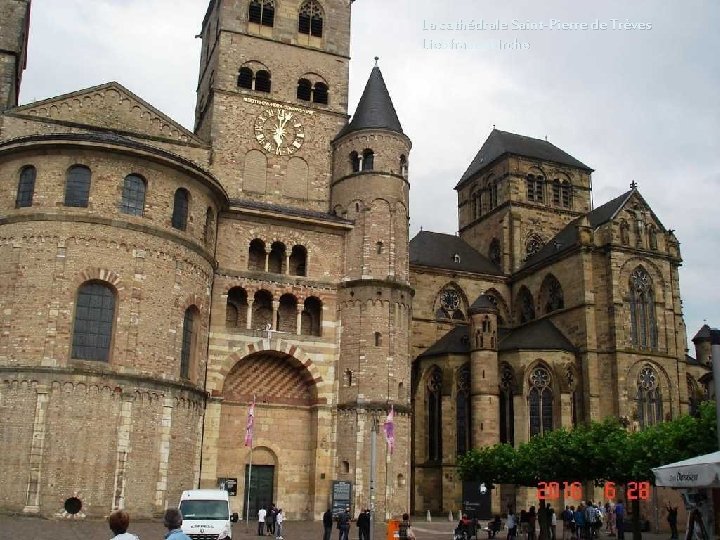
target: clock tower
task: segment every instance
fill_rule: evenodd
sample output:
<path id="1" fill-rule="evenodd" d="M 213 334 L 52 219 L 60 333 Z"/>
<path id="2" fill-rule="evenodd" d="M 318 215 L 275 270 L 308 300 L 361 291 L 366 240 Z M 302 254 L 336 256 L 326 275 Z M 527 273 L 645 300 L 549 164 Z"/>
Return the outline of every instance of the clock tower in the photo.
<path id="1" fill-rule="evenodd" d="M 212 0 L 201 27 L 202 47 L 196 107 L 195 132 L 212 146 L 211 168 L 232 199 L 238 198 L 328 212 L 332 169 L 331 142 L 347 122 L 350 32 L 350 0 L 308 0 L 290 3 L 273 0 Z"/>

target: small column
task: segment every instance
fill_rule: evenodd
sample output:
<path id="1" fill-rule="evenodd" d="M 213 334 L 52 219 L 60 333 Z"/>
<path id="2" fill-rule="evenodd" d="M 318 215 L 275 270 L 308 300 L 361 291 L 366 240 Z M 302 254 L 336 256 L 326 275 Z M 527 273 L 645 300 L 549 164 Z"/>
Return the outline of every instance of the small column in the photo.
<path id="1" fill-rule="evenodd" d="M 254 301 L 254 299 L 252 299 L 248 298 L 247 302 L 248 302 L 247 312 L 246 323 L 246 329 L 250 330 L 251 328 L 252 330 L 252 309 Z"/>
<path id="2" fill-rule="evenodd" d="M 117 448 L 114 487 L 113 510 L 125 508 L 125 496 L 127 480 L 127 466 L 130 450 L 130 441 L 132 429 L 132 416 L 134 396 L 127 394 L 123 394 L 122 399 L 120 419 L 117 435 Z"/>
<path id="3" fill-rule="evenodd" d="M 158 513 L 164 511 L 166 507 L 166 497 L 168 489 L 168 482 L 169 460 L 172 439 L 171 438 L 171 433 L 174 404 L 174 398 L 167 396 L 163 402 L 161 421 L 159 430 L 160 438 L 160 445 L 158 458 L 158 479 L 156 483 L 155 498 L 155 506 L 154 510 Z"/>
<path id="4" fill-rule="evenodd" d="M 269 256 L 270 254 L 266 252 L 265 255 L 265 272 L 268 272 L 269 270 Z"/>
<path id="5" fill-rule="evenodd" d="M 272 329 L 276 331 L 278 330 L 277 325 L 278 314 L 279 306 L 279 301 L 273 300 L 272 305 Z"/>
<path id="6" fill-rule="evenodd" d="M 290 274 L 290 255 L 288 254 L 286 254 L 286 261 L 285 270 L 285 274 L 288 275 Z"/>
<path id="7" fill-rule="evenodd" d="M 301 335 L 302 329 L 301 324 L 302 326 L 302 316 L 303 306 L 299 304 L 297 307 L 296 331 L 297 335 Z"/>

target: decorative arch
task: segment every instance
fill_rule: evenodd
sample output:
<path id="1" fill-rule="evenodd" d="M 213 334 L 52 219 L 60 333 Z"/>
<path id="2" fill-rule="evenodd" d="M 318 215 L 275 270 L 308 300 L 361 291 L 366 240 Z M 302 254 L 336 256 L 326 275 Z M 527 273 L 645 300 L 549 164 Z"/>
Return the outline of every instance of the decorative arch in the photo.
<path id="1" fill-rule="evenodd" d="M 514 414 L 514 398 L 516 383 L 514 372 L 511 366 L 505 362 L 501 362 L 499 369 L 499 380 L 500 394 L 499 399 L 500 443 L 506 443 L 514 445 L 514 425 L 515 421 Z"/>
<path id="2" fill-rule="evenodd" d="M 248 191 L 261 193 L 265 193 L 267 180 L 267 158 L 261 151 L 253 149 L 247 152 L 245 158 L 242 187 L 244 191 Z"/>
<path id="3" fill-rule="evenodd" d="M 263 26 L 272 27 L 274 26 L 275 11 L 275 0 L 251 0 L 249 4 L 248 17 L 249 22 L 255 24 Z"/>
<path id="4" fill-rule="evenodd" d="M 625 394 L 628 409 L 626 413 L 630 418 L 637 430 L 663 421 L 672 415 L 672 403 L 674 399 L 674 389 L 670 382 L 670 378 L 664 368 L 653 360 L 643 359 L 637 361 L 628 368 L 625 378 L 626 382 Z"/>
<path id="5" fill-rule="evenodd" d="M 554 383 L 552 370 L 544 361 L 537 361 L 527 369 L 527 390 L 529 430 L 530 437 L 543 434 L 553 430 L 554 424 L 554 394 L 553 387 Z"/>
<path id="6" fill-rule="evenodd" d="M 31 165 L 26 165 L 21 168 L 19 175 L 17 191 L 16 195 L 15 208 L 31 207 L 32 205 L 34 195 L 37 172 L 35 167 Z"/>
<path id="7" fill-rule="evenodd" d="M 441 320 L 465 321 L 467 317 L 467 312 L 469 304 L 466 295 L 460 286 L 454 282 L 449 282 L 437 293 L 433 308 L 433 312 L 436 319 Z"/>
<path id="8" fill-rule="evenodd" d="M 98 280 L 89 280 L 79 286 L 75 294 L 75 305 L 73 321 L 71 358 L 75 359 L 105 362 L 110 362 L 112 354 L 113 338 L 115 333 L 117 306 L 117 290 L 110 282 Z"/>
<path id="9" fill-rule="evenodd" d="M 630 315 L 631 341 L 633 347 L 643 349 L 658 349 L 658 334 L 657 319 L 655 309 L 655 296 L 652 278 L 643 265 L 638 265 L 630 275 L 628 286 L 628 298 Z"/>
<path id="10" fill-rule="evenodd" d="M 304 200 L 308 198 L 309 184 L 309 165 L 305 160 L 294 155 L 289 161 L 287 171 L 285 182 L 286 186 L 284 192 L 290 197 Z"/>
<path id="11" fill-rule="evenodd" d="M 545 203 L 545 198 L 544 192 L 545 190 L 545 175 L 540 169 L 533 169 L 531 173 L 527 174 L 526 179 L 526 196 L 528 201 L 532 202 Z"/>
<path id="12" fill-rule="evenodd" d="M 548 314 L 558 310 L 564 309 L 565 306 L 563 290 L 561 284 L 553 274 L 547 274 L 542 283 L 538 300 L 538 304 L 542 314 Z"/>
<path id="13" fill-rule="evenodd" d="M 324 15 L 324 11 L 320 3 L 316 0 L 306 0 L 301 4 L 298 19 L 298 33 L 318 38 L 323 37 Z"/>
<path id="14" fill-rule="evenodd" d="M 442 460 L 442 394 L 443 378 L 442 371 L 437 365 L 433 365 L 427 371 L 426 377 L 424 377 L 426 401 L 427 433 L 427 455 L 428 461 L 437 461 Z"/>
<path id="15" fill-rule="evenodd" d="M 528 288 L 524 284 L 518 292 L 516 299 L 515 313 L 515 317 L 519 324 L 523 324 L 531 321 L 536 318 L 534 302 L 533 297 Z"/>

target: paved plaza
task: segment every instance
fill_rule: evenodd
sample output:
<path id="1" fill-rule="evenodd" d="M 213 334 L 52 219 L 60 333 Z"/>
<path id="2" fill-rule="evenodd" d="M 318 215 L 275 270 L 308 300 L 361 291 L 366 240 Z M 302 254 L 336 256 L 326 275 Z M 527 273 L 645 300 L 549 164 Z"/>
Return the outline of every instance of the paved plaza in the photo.
<path id="1" fill-rule="evenodd" d="M 65 520 L 48 520 L 39 518 L 20 516 L 0 516 L 0 540 L 23 540 L 27 539 L 40 540 L 99 540 L 110 539 L 112 535 L 104 521 L 100 520 L 71 521 Z M 322 522 L 304 521 L 292 521 L 284 523 L 284 540 L 321 540 L 323 535 Z M 452 534 L 455 524 L 444 520 L 429 522 L 418 520 L 414 524 L 418 540 L 452 540 Z M 162 540 L 166 531 L 159 520 L 132 522 L 129 531 L 139 536 L 141 540 Z M 237 523 L 232 530 L 234 539 L 258 538 L 255 523 L 248 527 L 243 523 Z M 643 540 L 668 540 L 669 534 L 643 533 Z M 375 540 L 386 540 L 386 526 L 384 522 L 376 527 Z M 358 529 L 353 525 L 349 540 L 356 540 L 358 536 Z M 498 536 L 498 540 L 504 540 L 507 534 L 503 531 Z M 338 536 L 337 530 L 333 530 L 332 540 L 336 540 Z M 626 533 L 625 540 L 632 540 L 632 535 Z M 613 538 L 601 535 L 600 540 Z M 487 538 L 485 534 L 481 534 L 479 540 Z M 684 534 L 680 531 L 682 539 Z"/>

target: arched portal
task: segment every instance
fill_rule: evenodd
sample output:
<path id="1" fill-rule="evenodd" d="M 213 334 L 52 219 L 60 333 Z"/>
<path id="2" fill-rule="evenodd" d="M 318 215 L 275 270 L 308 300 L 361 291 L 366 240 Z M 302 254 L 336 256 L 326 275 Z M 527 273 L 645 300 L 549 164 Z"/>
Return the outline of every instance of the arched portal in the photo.
<path id="1" fill-rule="evenodd" d="M 217 477 L 237 479 L 237 495 L 233 510 L 245 514 L 247 496 L 246 485 L 250 487 L 249 516 L 256 516 L 259 505 L 271 502 L 281 507 L 288 519 L 312 519 L 313 499 L 318 441 L 317 387 L 312 375 L 304 364 L 289 354 L 272 350 L 252 353 L 237 361 L 227 374 L 223 383 L 217 458 Z M 245 438 L 249 406 L 255 396 L 253 426 L 253 476 L 248 485 L 248 466 L 250 462 L 250 447 L 245 445 Z"/>

